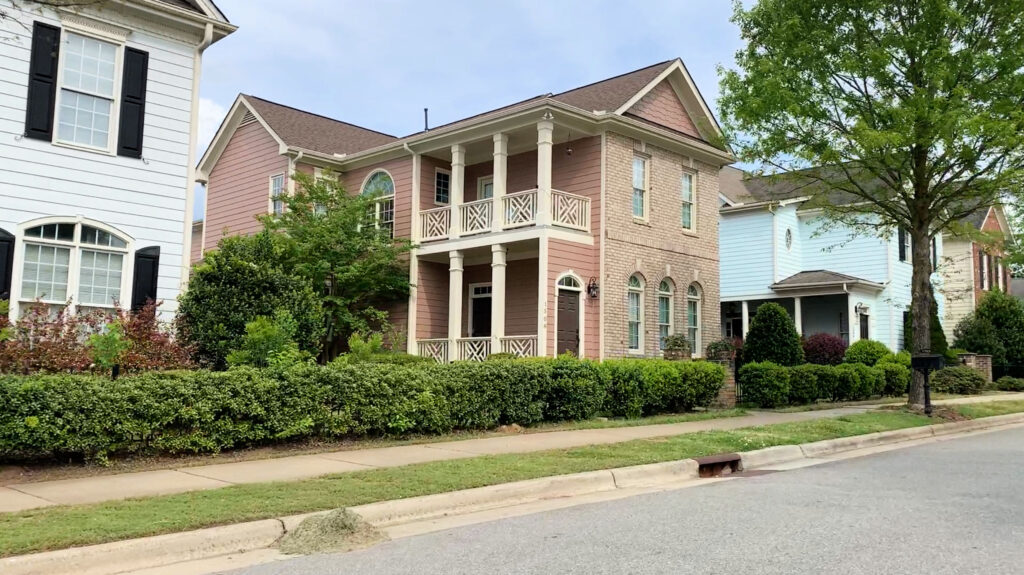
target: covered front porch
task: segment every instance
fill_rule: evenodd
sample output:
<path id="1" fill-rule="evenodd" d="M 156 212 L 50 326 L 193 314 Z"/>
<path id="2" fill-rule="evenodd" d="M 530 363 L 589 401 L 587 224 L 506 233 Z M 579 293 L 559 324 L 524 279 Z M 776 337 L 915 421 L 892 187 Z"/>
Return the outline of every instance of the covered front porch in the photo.
<path id="1" fill-rule="evenodd" d="M 827 271 L 800 272 L 772 285 L 772 293 L 757 297 L 733 299 L 721 302 L 722 336 L 729 339 L 744 339 L 750 328 L 750 323 L 759 307 L 768 302 L 774 302 L 786 309 L 793 321 L 798 334 L 805 337 L 824 333 L 839 337 L 849 344 L 862 339 L 880 339 L 878 331 L 882 326 L 879 317 L 878 295 L 884 289 L 883 285 L 854 277 Z"/>

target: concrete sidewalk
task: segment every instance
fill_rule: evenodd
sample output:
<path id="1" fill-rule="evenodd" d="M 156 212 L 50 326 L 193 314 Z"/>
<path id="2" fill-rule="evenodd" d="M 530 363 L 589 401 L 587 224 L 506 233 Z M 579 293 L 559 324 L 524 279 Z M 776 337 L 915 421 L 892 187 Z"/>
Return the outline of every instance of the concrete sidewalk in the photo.
<path id="1" fill-rule="evenodd" d="M 614 428 L 547 432 L 371 449 L 362 449 L 268 459 L 42 482 L 15 484 L 0 488 L 0 512 L 12 512 L 54 505 L 80 504 L 220 488 L 236 484 L 298 480 L 346 472 L 497 454 L 523 453 L 554 449 L 617 443 L 638 439 L 665 437 L 708 430 L 726 430 L 754 426 L 803 421 L 862 413 L 876 406 L 859 406 L 791 413 L 755 412 L 745 416 L 690 422 Z M 936 404 L 968 403 L 1024 399 L 1024 393 L 937 401 Z"/>

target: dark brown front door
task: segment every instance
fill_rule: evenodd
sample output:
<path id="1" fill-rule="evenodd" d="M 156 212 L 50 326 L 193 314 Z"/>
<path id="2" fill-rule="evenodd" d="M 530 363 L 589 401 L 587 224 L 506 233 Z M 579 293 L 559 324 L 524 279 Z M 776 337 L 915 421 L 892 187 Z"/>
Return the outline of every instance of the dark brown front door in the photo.
<path id="1" fill-rule="evenodd" d="M 557 301 L 557 318 L 556 351 L 558 355 L 567 352 L 579 356 L 580 334 L 579 301 L 580 292 L 565 290 L 559 290 Z"/>

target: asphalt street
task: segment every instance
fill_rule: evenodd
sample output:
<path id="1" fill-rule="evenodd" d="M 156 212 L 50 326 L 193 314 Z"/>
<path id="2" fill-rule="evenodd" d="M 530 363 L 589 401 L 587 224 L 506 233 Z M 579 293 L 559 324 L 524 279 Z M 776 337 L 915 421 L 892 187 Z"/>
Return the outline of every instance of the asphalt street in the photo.
<path id="1" fill-rule="evenodd" d="M 1003 574 L 1024 573 L 1024 428 L 972 436 L 800 469 L 518 517 L 397 540 L 347 554 L 311 556 L 235 571 L 235 575 L 432 574 L 627 574 L 823 574 Z"/>

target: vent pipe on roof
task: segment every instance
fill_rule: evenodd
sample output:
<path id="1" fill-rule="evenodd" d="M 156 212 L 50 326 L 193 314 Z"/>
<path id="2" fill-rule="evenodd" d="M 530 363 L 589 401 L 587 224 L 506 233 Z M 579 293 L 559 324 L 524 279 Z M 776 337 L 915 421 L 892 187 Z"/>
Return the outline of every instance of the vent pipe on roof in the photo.
<path id="1" fill-rule="evenodd" d="M 428 108 L 424 108 L 424 131 L 429 131 L 428 110 Z"/>

